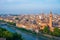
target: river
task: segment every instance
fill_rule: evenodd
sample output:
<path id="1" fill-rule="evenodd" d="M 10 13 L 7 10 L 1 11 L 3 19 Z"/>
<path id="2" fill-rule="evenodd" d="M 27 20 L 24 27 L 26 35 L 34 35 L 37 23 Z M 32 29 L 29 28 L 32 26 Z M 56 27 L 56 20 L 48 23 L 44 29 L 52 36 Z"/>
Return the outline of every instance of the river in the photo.
<path id="1" fill-rule="evenodd" d="M 13 27 L 8 27 L 6 24 L 4 25 L 1 24 L 0 27 L 4 28 L 9 31 L 14 33 L 17 32 L 19 34 L 21 34 L 24 40 L 50 40 L 50 39 L 43 36 L 39 36 L 39 37 L 31 35 L 31 34 L 24 32 L 21 31 L 12 26 Z"/>

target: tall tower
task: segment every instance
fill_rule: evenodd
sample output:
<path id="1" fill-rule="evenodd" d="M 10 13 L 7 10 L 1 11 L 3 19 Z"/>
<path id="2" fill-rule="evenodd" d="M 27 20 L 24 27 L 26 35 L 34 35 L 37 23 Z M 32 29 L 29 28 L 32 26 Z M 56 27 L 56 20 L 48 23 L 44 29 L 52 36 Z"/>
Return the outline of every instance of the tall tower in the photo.
<path id="1" fill-rule="evenodd" d="M 53 16 L 51 10 L 50 12 L 49 19 L 49 23 L 50 31 L 54 30 L 53 29 L 52 24 L 52 18 Z"/>

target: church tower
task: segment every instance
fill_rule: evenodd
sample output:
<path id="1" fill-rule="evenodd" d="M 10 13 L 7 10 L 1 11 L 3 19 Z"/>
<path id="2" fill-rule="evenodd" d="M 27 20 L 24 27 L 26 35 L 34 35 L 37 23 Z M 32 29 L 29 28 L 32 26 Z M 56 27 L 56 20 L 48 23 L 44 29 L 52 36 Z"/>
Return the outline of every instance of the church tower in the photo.
<path id="1" fill-rule="evenodd" d="M 51 11 L 50 10 L 49 19 L 49 27 L 51 32 L 53 30 L 52 23 L 52 18 L 53 16 Z"/>

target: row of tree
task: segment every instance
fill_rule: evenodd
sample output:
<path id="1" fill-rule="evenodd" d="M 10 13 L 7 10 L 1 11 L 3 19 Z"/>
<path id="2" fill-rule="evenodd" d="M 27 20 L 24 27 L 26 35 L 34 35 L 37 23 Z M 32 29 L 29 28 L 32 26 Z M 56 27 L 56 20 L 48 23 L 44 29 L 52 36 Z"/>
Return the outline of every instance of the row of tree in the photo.
<path id="1" fill-rule="evenodd" d="M 7 24 L 11 25 L 16 26 L 16 23 L 12 22 L 7 22 Z"/>
<path id="2" fill-rule="evenodd" d="M 12 33 L 6 30 L 7 29 L 0 28 L 0 38 L 6 38 L 6 40 L 23 40 L 21 35 L 16 33 Z"/>
<path id="3" fill-rule="evenodd" d="M 53 32 L 50 31 L 48 26 L 45 26 L 44 30 L 41 32 L 48 34 L 55 36 L 56 36 L 60 37 L 60 29 L 57 27 L 55 27 Z"/>

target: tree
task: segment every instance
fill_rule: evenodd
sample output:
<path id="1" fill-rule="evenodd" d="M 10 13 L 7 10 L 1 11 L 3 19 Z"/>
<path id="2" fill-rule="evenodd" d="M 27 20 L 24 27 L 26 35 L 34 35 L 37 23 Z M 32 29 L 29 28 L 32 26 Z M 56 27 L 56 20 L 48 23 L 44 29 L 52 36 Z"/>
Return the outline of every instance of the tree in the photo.
<path id="1" fill-rule="evenodd" d="M 12 34 L 14 35 L 12 39 L 15 40 L 22 40 L 22 36 L 20 34 L 14 33 L 16 34 Z"/>
<path id="2" fill-rule="evenodd" d="M 56 27 L 54 29 L 53 35 L 56 36 L 60 36 L 60 29 Z"/>
<path id="3" fill-rule="evenodd" d="M 44 30 L 43 28 L 43 33 L 49 33 L 49 31 L 50 31 L 48 26 L 45 26 Z"/>
<path id="4" fill-rule="evenodd" d="M 11 32 L 7 31 L 3 31 L 3 35 L 1 36 L 8 38 L 12 38 L 13 36 L 13 34 Z"/>
<path id="5" fill-rule="evenodd" d="M 0 38 L 6 38 L 6 40 L 23 40 L 21 35 L 16 33 L 13 33 L 3 28 L 0 28 Z"/>
<path id="6" fill-rule="evenodd" d="M 8 24 L 16 26 L 16 23 L 12 22 L 7 22 Z"/>
<path id="7" fill-rule="evenodd" d="M 19 18 L 15 18 L 15 20 L 19 20 Z"/>

